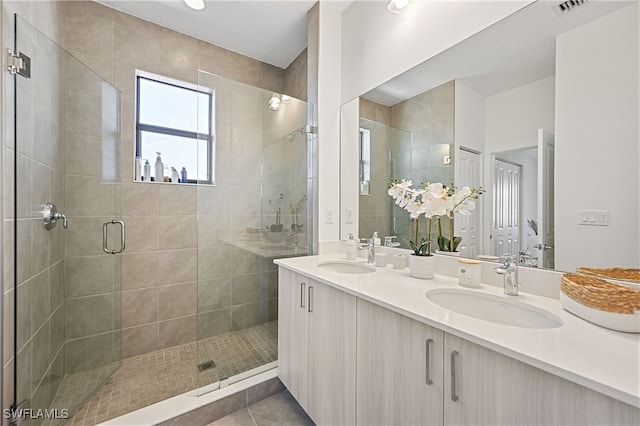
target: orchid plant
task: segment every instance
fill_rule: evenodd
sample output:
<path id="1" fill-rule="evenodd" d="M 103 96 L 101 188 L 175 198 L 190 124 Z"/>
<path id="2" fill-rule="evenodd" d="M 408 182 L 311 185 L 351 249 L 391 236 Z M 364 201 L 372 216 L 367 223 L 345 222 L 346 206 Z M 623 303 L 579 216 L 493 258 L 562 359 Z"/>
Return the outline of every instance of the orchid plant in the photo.
<path id="1" fill-rule="evenodd" d="M 454 236 L 454 214 L 459 213 L 463 215 L 470 215 L 475 208 L 475 200 L 485 192 L 482 188 L 471 188 L 464 186 L 459 190 L 452 184 L 447 190 L 447 194 L 449 205 L 446 214 L 449 220 L 449 234 L 451 238 L 446 238 L 442 233 L 441 218 L 438 218 L 438 246 L 439 250 L 449 252 L 456 252 L 462 238 L 458 236 Z"/>
<path id="2" fill-rule="evenodd" d="M 422 187 L 414 188 L 412 180 L 403 180 L 391 179 L 389 185 L 388 194 L 394 199 L 396 204 L 408 211 L 414 222 L 413 239 L 409 242 L 416 256 L 431 256 L 431 243 L 430 238 L 434 216 L 438 218 L 439 232 L 438 243 L 440 250 L 455 251 L 462 238 L 453 236 L 453 217 L 455 213 L 467 215 L 475 208 L 475 200 L 485 191 L 481 189 L 464 187 L 459 190 L 454 186 L 448 187 L 440 183 L 425 183 Z M 418 244 L 418 223 L 420 216 L 424 216 L 428 221 L 427 238 L 422 238 Z M 443 215 L 450 218 L 450 233 L 451 239 L 442 236 L 440 219 Z"/>

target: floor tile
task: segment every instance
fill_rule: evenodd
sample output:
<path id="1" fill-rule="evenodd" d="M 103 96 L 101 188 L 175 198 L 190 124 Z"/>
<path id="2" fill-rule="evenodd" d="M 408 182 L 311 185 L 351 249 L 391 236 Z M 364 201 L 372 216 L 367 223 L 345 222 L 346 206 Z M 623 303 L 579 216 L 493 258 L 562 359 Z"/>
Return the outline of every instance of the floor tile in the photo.
<path id="1" fill-rule="evenodd" d="M 123 360 L 118 370 L 85 402 L 83 400 L 91 389 L 105 376 L 104 371 L 112 365 L 65 376 L 50 407 L 55 408 L 71 408 L 78 407 L 68 421 L 67 425 L 93 425 L 127 413 L 177 395 L 277 360 L 277 320 L 243 330 L 227 333 L 200 341 L 173 347 L 134 357 Z M 197 364 L 210 360 L 215 363 L 215 367 L 198 373 Z"/>

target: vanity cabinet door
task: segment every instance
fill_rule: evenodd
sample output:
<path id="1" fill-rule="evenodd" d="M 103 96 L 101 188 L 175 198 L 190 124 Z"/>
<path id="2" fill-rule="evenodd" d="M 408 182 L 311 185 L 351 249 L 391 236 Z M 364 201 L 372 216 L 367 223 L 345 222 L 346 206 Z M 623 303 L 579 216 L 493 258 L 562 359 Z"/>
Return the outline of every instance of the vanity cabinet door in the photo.
<path id="1" fill-rule="evenodd" d="M 307 399 L 308 385 L 308 320 L 309 316 L 307 311 L 308 295 L 308 280 L 304 277 L 281 267 L 279 271 L 278 294 L 278 375 L 280 379 L 302 407 L 307 410 L 308 404 Z"/>
<path id="2" fill-rule="evenodd" d="M 356 355 L 356 297 L 321 283 L 309 279 L 309 361 L 308 414 L 318 425 L 353 425 L 355 421 L 355 405 L 356 385 L 355 381 Z"/>
<path id="3" fill-rule="evenodd" d="M 357 406 L 356 423 L 362 425 L 443 425 L 443 332 L 399 314 L 358 298 L 357 305 Z"/>
<path id="4" fill-rule="evenodd" d="M 316 424 L 323 425 L 353 425 L 355 421 L 355 392 L 356 298 L 348 294 L 281 267 L 279 268 L 278 375 L 282 382 Z"/>
<path id="5" fill-rule="evenodd" d="M 601 425 L 640 424 L 640 410 L 606 396 L 460 338 L 445 333 L 444 367 L 445 380 L 444 393 L 444 425 L 508 424 L 513 425 Z"/>

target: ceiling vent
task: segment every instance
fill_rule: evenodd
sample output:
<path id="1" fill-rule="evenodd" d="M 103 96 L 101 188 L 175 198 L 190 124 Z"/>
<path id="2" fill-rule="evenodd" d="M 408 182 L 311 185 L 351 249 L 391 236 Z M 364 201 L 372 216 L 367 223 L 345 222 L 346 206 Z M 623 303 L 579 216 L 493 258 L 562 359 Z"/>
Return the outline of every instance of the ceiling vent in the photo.
<path id="1" fill-rule="evenodd" d="M 553 7 L 558 16 L 564 16 L 571 12 L 575 11 L 579 7 L 587 4 L 589 0 L 567 0 Z"/>

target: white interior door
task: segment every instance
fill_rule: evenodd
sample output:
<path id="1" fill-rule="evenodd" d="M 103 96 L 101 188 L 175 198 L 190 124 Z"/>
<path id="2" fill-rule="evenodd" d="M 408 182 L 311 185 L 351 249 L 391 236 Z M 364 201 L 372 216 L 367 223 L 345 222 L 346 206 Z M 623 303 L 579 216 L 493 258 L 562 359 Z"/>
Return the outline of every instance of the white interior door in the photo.
<path id="1" fill-rule="evenodd" d="M 537 244 L 536 248 L 538 252 L 538 265 L 543 268 L 554 268 L 554 159 L 555 147 L 553 134 L 543 129 L 538 129 L 538 224 Z"/>
<path id="2" fill-rule="evenodd" d="M 463 238 L 458 248 L 461 257 L 474 258 L 478 255 L 479 245 L 482 240 L 481 229 L 480 224 L 482 223 L 481 218 L 482 209 L 480 203 L 482 199 L 480 197 L 476 202 L 476 208 L 471 215 L 457 215 L 456 217 L 454 234 Z M 481 156 L 479 153 L 460 147 L 456 161 L 456 167 L 459 168 L 458 173 L 458 180 L 455 185 L 459 188 L 466 186 L 478 188 L 481 186 Z"/>
<path id="3" fill-rule="evenodd" d="M 495 158 L 494 163 L 493 196 L 493 229 L 492 233 L 493 247 L 493 255 L 499 256 L 505 254 L 511 254 L 518 255 L 520 250 L 520 199 L 521 175 L 521 166 Z"/>

